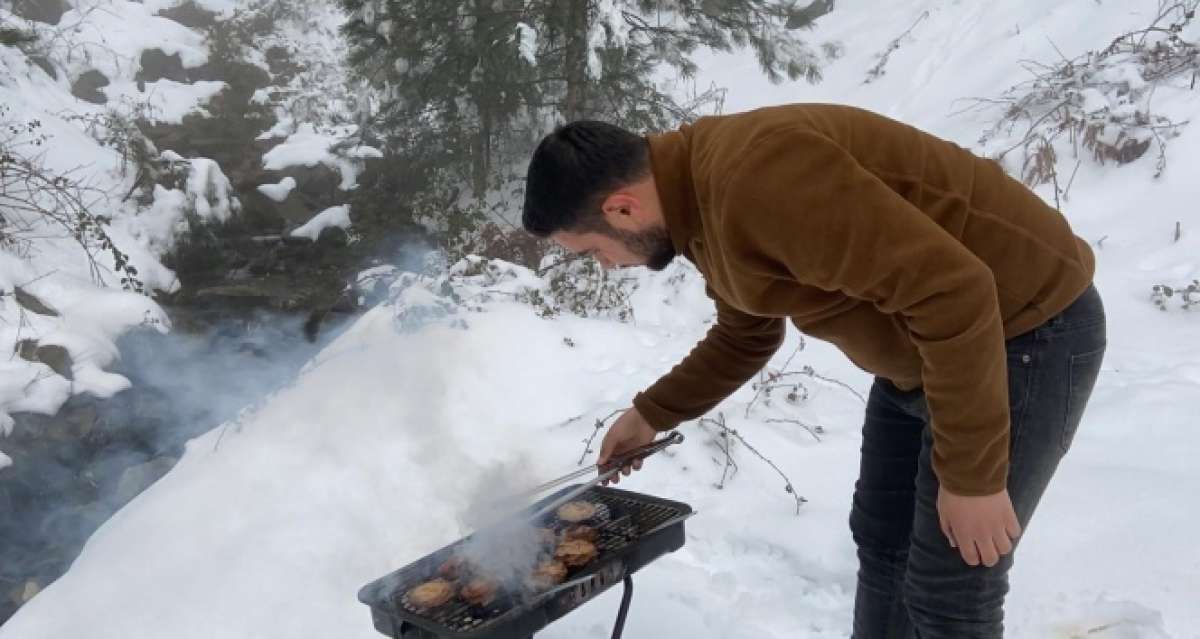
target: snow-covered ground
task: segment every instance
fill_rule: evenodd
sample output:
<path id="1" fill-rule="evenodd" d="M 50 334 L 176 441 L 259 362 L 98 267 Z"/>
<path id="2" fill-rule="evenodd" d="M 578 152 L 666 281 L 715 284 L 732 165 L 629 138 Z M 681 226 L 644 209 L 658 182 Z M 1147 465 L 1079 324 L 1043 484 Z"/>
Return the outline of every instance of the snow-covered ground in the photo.
<path id="1" fill-rule="evenodd" d="M 530 307 L 499 299 L 480 312 L 414 326 L 397 322 L 398 306 L 375 307 L 320 354 L 297 379 L 234 422 L 193 441 L 177 467 L 98 530 L 70 571 L 0 627 L 0 639 L 44 638 L 378 636 L 355 594 L 361 585 L 461 536 L 463 514 L 484 481 L 507 475 L 513 483 L 551 477 L 575 467 L 595 420 L 623 406 L 689 349 L 713 315 L 694 275 L 673 286 L 670 272 L 645 279 L 634 300 L 637 322 L 538 317 Z M 1200 187 L 1191 168 L 1200 163 L 1200 130 L 1193 125 L 1169 143 L 1167 173 L 1155 181 L 1153 153 L 1125 168 L 1083 162 L 1063 209 L 1080 235 L 1097 245 L 1099 286 L 1109 310 L 1109 352 L 1084 424 L 1018 552 L 1006 622 L 1012 637 L 1200 638 L 1200 555 L 1191 543 L 1200 479 L 1193 460 L 1200 449 L 1193 411 L 1200 400 L 1200 318 L 1176 307 L 1161 312 L 1148 300 L 1152 284 L 1185 284 L 1200 275 Z M 695 506 L 685 548 L 639 572 L 626 637 L 838 637 L 848 635 L 856 564 L 846 522 L 857 461 L 862 402 L 843 387 L 809 379 L 810 398 L 796 406 L 777 400 L 744 416 L 754 391 L 744 388 L 719 409 L 753 446 L 773 459 L 807 500 L 798 516 L 778 474 L 742 446 L 733 450 L 740 469 L 723 491 L 714 488 L 724 469 L 711 434 L 693 423 L 681 427 L 689 440 L 623 485 Z M 1017 60 L 1052 60 L 1102 48 L 1118 33 L 1148 25 L 1158 0 L 981 3 L 925 0 L 842 0 L 812 37 L 842 42 L 846 54 L 828 66 L 822 85 L 770 85 L 760 80 L 750 56 L 710 56 L 700 80 L 730 87 L 727 111 L 786 101 L 838 101 L 870 107 L 973 147 L 996 114 L 961 113 L 961 98 L 992 97 L 1027 77 Z M 619 595 L 615 590 L 574 612 L 539 637 L 607 637 Z M 864 392 L 871 381 L 828 346 L 810 340 L 793 361 Z M 1156 108 L 1179 122 L 1200 115 L 1200 93 L 1163 89 L 1155 97 Z M 862 83 L 880 51 L 916 22 L 878 80 Z M 795 425 L 766 422 L 786 417 L 823 426 L 821 442 Z M 800 341 L 793 333 L 772 365 L 782 366 Z"/>

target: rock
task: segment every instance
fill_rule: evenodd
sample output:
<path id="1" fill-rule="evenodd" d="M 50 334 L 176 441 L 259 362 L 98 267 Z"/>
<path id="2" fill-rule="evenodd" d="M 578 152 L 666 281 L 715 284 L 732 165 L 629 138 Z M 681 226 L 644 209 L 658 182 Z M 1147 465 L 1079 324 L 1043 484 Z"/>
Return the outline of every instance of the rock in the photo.
<path id="1" fill-rule="evenodd" d="M 107 96 L 102 92 L 99 89 L 110 84 L 110 80 L 102 73 L 93 69 L 82 74 L 73 84 L 71 91 L 74 96 L 82 100 L 96 104 L 103 104 L 107 103 Z"/>
<path id="2" fill-rule="evenodd" d="M 47 57 L 42 55 L 30 55 L 28 58 L 30 62 L 36 65 L 40 68 L 53 79 L 58 80 L 58 74 L 57 70 Z"/>
<path id="3" fill-rule="evenodd" d="M 39 345 L 36 340 L 27 339 L 19 341 L 16 345 L 15 351 L 18 356 L 28 361 L 44 363 L 56 373 L 69 380 L 73 380 L 73 361 L 67 349 L 58 345 Z"/>
<path id="4" fill-rule="evenodd" d="M 349 237 L 347 231 L 341 227 L 333 226 L 322 229 L 316 241 L 316 245 L 323 255 L 346 247 L 349 242 Z"/>
<path id="5" fill-rule="evenodd" d="M 66 0 L 16 0 L 11 9 L 16 15 L 26 19 L 55 25 L 59 23 L 67 8 Z"/>
<path id="6" fill-rule="evenodd" d="M 232 104 L 245 105 L 256 91 L 271 84 L 271 76 L 267 71 L 256 65 L 246 62 L 215 59 L 199 67 L 189 70 L 189 77 L 191 81 L 200 81 L 209 80 L 226 82 L 229 86 L 228 90 L 229 94 L 228 98 Z"/>
<path id="7" fill-rule="evenodd" d="M 73 374 L 72 370 L 73 364 L 72 359 L 66 348 L 58 345 L 42 345 L 37 347 L 35 354 L 36 360 L 44 363 L 61 376 L 68 380 L 73 380 Z"/>
<path id="8" fill-rule="evenodd" d="M 302 70 L 302 67 L 294 62 L 295 57 L 289 49 L 283 46 L 272 46 L 264 54 L 265 60 L 271 73 L 276 76 L 276 85 L 286 85 L 295 74 Z"/>
<path id="9" fill-rule="evenodd" d="M 167 473 L 178 461 L 177 457 L 161 456 L 123 470 L 114 497 L 117 504 L 125 504 L 142 492 Z"/>
<path id="10" fill-rule="evenodd" d="M 20 599 L 19 603 L 26 603 L 39 593 L 41 589 L 40 584 L 35 580 L 31 579 L 26 581 L 21 591 L 19 599 Z"/>
<path id="11" fill-rule="evenodd" d="M 142 52 L 139 69 L 134 79 L 138 84 L 139 90 L 144 91 L 144 83 L 165 79 L 171 80 L 182 83 L 190 82 L 188 71 L 184 69 L 179 53 L 167 55 L 160 49 L 148 49 Z"/>
<path id="12" fill-rule="evenodd" d="M 203 31 L 215 25 L 217 21 L 218 14 L 199 7 L 192 0 L 188 1 L 175 7 L 171 7 L 160 10 L 157 15 L 170 19 L 186 27 Z"/>
<path id="13" fill-rule="evenodd" d="M 242 192 L 243 214 L 247 221 L 260 231 L 272 234 L 281 234 L 286 227 L 302 224 L 309 219 L 310 213 L 299 196 L 292 194 L 282 202 L 277 202 L 255 189 Z"/>
<path id="14" fill-rule="evenodd" d="M 59 414 L 68 426 L 72 435 L 78 438 L 86 438 L 94 429 L 98 419 L 98 412 L 94 403 L 61 410 Z"/>
<path id="15" fill-rule="evenodd" d="M 33 362 L 38 361 L 36 358 L 36 352 L 38 344 L 37 340 L 29 339 L 22 339 L 15 344 L 14 352 L 21 358 Z"/>
<path id="16" fill-rule="evenodd" d="M 43 315 L 50 316 L 59 316 L 59 313 L 51 307 L 32 294 L 18 286 L 14 288 L 14 295 L 17 303 L 29 311 Z"/>

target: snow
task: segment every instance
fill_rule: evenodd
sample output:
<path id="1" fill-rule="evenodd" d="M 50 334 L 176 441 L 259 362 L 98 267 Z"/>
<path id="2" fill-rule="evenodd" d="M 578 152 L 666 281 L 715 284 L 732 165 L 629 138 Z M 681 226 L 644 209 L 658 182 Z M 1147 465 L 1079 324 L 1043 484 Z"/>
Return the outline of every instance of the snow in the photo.
<path id="1" fill-rule="evenodd" d="M 0 253 L 0 343 L 14 344 L 22 340 L 34 340 L 38 346 L 61 346 L 70 354 L 71 380 L 64 378 L 42 363 L 26 361 L 15 355 L 0 362 L 0 421 L 11 425 L 10 413 L 27 411 L 52 415 L 72 394 L 89 393 L 99 397 L 108 397 L 128 387 L 128 379 L 102 370 L 117 358 L 116 338 L 128 331 L 140 327 L 151 327 L 164 333 L 170 322 L 157 304 L 145 296 L 116 289 L 97 288 L 90 280 L 62 272 L 35 273 L 25 262 L 7 253 Z M 13 290 L 17 285 L 57 312 L 58 316 L 44 315 L 27 309 L 14 299 Z"/>
<path id="2" fill-rule="evenodd" d="M 154 15 L 150 7 L 138 2 L 111 0 L 104 2 L 89 0 L 75 3 L 75 7 L 64 13 L 59 25 L 72 27 L 59 34 L 66 37 L 54 39 L 55 43 L 70 50 L 61 59 L 67 64 L 72 79 L 90 69 L 97 69 L 112 81 L 132 78 L 136 72 L 142 50 L 159 49 L 168 56 L 178 54 L 185 68 L 195 68 L 207 62 L 208 52 L 201 34 L 169 19 Z"/>
<path id="3" fill-rule="evenodd" d="M 136 270 L 147 291 L 177 291 L 180 282 L 158 259 L 182 226 L 185 208 L 190 205 L 214 218 L 227 218 L 237 205 L 229 196 L 228 182 L 208 159 L 187 160 L 168 150 L 163 158 L 187 163 L 192 175 L 184 191 L 156 190 L 153 205 L 141 211 L 129 198 L 137 172 L 128 170 L 118 149 L 104 145 L 108 116 L 142 117 L 161 122 L 177 122 L 224 87 L 222 82 L 202 82 L 190 85 L 164 80 L 148 83 L 142 93 L 133 81 L 142 52 L 153 47 L 179 56 L 188 69 L 206 63 L 208 53 L 201 34 L 152 13 L 158 9 L 132 1 L 75 2 L 57 26 L 28 22 L 0 9 L 4 21 L 38 31 L 40 48 L 58 74 L 54 79 L 14 47 L 0 47 L 0 95 L 5 126 L 38 121 L 45 142 L 37 144 L 34 135 L 19 134 L 5 138 L 5 148 L 38 165 L 48 175 L 65 176 L 88 191 L 83 195 L 91 213 L 112 219 L 103 229 Z M 129 386 L 129 380 L 103 370 L 117 359 L 116 339 L 128 331 L 148 328 L 165 332 L 170 323 L 152 298 L 123 290 L 112 254 L 89 239 L 94 265 L 70 232 L 41 216 L 5 210 L 5 224 L 26 228 L 27 246 L 0 251 L 0 346 L 12 354 L 0 364 L 0 432 L 7 435 L 15 412 L 55 413 L 64 401 L 81 392 L 107 398 Z M 70 359 L 69 380 L 44 363 L 18 357 L 15 347 L 21 339 L 64 348 Z M 112 83 L 100 90 L 110 98 L 106 105 L 93 105 L 71 96 L 71 81 L 91 68 L 103 72 Z M 58 316 L 41 315 L 18 304 L 13 295 L 17 286 L 58 311 Z"/>
<path id="4" fill-rule="evenodd" d="M 132 81 L 121 81 L 112 83 L 100 89 L 112 103 L 137 104 L 139 109 L 146 114 L 146 119 L 152 122 L 175 124 L 181 123 L 186 115 L 197 111 L 216 95 L 226 88 L 227 84 L 221 81 L 200 81 L 190 84 L 182 83 L 167 79 L 162 79 L 157 81 L 145 83 L 144 90 L 139 90 L 136 83 Z"/>
<path id="5" fill-rule="evenodd" d="M 352 222 L 349 215 L 350 209 L 349 205 L 339 205 L 323 210 L 302 226 L 292 231 L 290 235 L 298 237 L 306 237 L 315 241 L 323 230 L 330 227 L 337 227 L 348 230 Z"/>
<path id="6" fill-rule="evenodd" d="M 312 123 L 303 123 L 287 137 L 286 141 L 267 152 L 263 157 L 263 167 L 269 170 L 281 170 L 295 166 L 313 167 L 322 164 L 339 171 L 342 178 L 340 188 L 345 191 L 354 188 L 359 170 L 353 163 L 331 151 L 334 146 L 355 130 L 353 126 L 337 127 L 331 132 L 318 132 Z M 360 146 L 355 148 L 358 154 L 351 157 L 383 157 L 379 150 Z"/>
<path id="7" fill-rule="evenodd" d="M 518 32 L 518 39 L 520 56 L 529 64 L 536 66 L 537 38 L 536 30 L 531 26 L 523 22 L 517 24 Z"/>
<path id="8" fill-rule="evenodd" d="M 11 458 L 6 455 L 2 452 L 0 452 L 0 469 L 2 469 L 13 464 Z"/>
<path id="9" fill-rule="evenodd" d="M 231 195 L 232 185 L 215 161 L 205 158 L 195 158 L 190 161 L 191 166 L 189 171 L 186 185 L 188 200 L 195 212 L 201 219 L 222 222 L 226 221 L 241 207 L 237 200 Z"/>
<path id="10" fill-rule="evenodd" d="M 441 308 L 439 297 L 412 275 L 397 278 L 392 300 L 371 310 L 317 356 L 297 379 L 230 424 L 192 441 L 179 465 L 97 531 L 67 574 L 38 595 L 0 630 L 0 639 L 95 637 L 379 637 L 355 596 L 359 587 L 469 532 L 461 522 L 482 481 L 498 477 L 549 479 L 575 467 L 595 421 L 620 408 L 689 350 L 713 316 L 696 275 L 678 264 L 660 275 L 641 274 L 633 323 L 563 316 L 548 321 L 511 297 L 537 280 L 518 268 L 470 285 L 490 294 L 470 302 L 484 310 L 418 314 L 407 309 Z M 1155 181 L 1153 153 L 1124 168 L 1084 160 L 1063 208 L 1075 228 L 1097 250 L 1097 282 L 1109 312 L 1109 351 L 1085 420 L 1018 552 L 1005 618 L 1009 637 L 1194 638 L 1200 623 L 1200 559 L 1185 537 L 1199 522 L 1193 505 L 1200 490 L 1194 410 L 1200 399 L 1200 321 L 1174 304 L 1160 312 L 1149 300 L 1152 285 L 1200 278 L 1200 220 L 1195 212 L 1200 186 L 1188 168 L 1200 165 L 1200 130 L 1193 123 L 1168 145 L 1168 169 Z M 857 567 L 846 521 L 858 460 L 862 403 L 843 387 L 806 379 L 811 398 L 793 406 L 780 398 L 745 413 L 755 393 L 744 387 L 718 409 L 753 446 L 774 460 L 807 500 L 798 516 L 778 474 L 743 447 L 734 448 L 739 471 L 722 491 L 715 488 L 723 467 L 711 433 L 693 422 L 680 428 L 689 440 L 620 485 L 687 502 L 696 509 L 684 548 L 639 572 L 625 636 L 754 638 L 847 636 Z M 827 65 L 824 84 L 767 84 L 751 54 L 704 56 L 699 81 L 728 87 L 726 111 L 788 101 L 835 101 L 868 107 L 972 147 L 998 114 L 962 108 L 967 98 L 996 96 L 1028 76 L 1017 60 L 1051 61 L 1107 46 L 1114 35 L 1148 25 L 1158 2 L 989 3 L 843 0 L 807 37 L 844 43 L 845 55 Z M 538 634 L 546 638 L 607 637 L 619 598 L 615 588 Z M 864 394 L 871 381 L 829 345 L 809 340 L 795 360 Z M 1196 120 L 1200 96 L 1183 88 L 1159 87 L 1154 108 L 1177 121 Z M 330 141 L 302 127 L 285 142 L 282 160 L 326 161 Z M 863 84 L 880 51 L 927 10 L 930 16 L 892 53 L 882 77 Z M 111 309 L 87 319 L 69 295 L 54 295 L 46 278 L 29 288 L 82 321 L 101 321 Z M 821 442 L 793 425 L 765 421 L 782 417 L 823 425 Z M 801 342 L 793 332 L 771 365 L 781 367 Z M 105 331 L 131 320 L 135 309 L 113 300 L 124 312 Z M 54 321 L 38 317 L 35 329 L 50 333 Z M 28 279 L 14 270 L 4 289 Z M 0 381 L 18 372 L 0 366 Z"/>
<path id="11" fill-rule="evenodd" d="M 257 190 L 275 202 L 281 202 L 285 201 L 290 193 L 297 185 L 296 180 L 291 177 L 286 177 L 278 183 L 274 184 L 264 184 L 257 187 Z"/>

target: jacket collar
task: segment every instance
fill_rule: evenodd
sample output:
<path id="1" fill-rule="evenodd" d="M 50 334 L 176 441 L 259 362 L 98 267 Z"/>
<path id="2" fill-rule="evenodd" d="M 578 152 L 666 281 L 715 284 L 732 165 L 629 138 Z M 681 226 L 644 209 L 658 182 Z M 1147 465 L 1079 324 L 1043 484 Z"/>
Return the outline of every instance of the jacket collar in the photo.
<path id="1" fill-rule="evenodd" d="M 651 168 L 666 224 L 677 255 L 693 258 L 690 243 L 702 231 L 690 167 L 691 161 L 688 141 L 683 130 L 647 135 L 650 149 Z"/>

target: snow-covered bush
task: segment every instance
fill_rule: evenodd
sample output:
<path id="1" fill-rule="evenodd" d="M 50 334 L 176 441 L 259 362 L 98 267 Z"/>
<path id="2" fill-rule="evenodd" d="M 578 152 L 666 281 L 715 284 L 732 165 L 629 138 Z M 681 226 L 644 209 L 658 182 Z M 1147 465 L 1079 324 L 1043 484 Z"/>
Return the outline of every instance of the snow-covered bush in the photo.
<path id="1" fill-rule="evenodd" d="M 439 272 L 432 270 L 422 273 L 407 272 L 396 274 L 390 288 L 389 299 L 394 307 L 397 324 L 403 330 L 413 330 L 426 323 L 451 318 L 454 325 L 465 326 L 462 315 L 472 312 L 482 312 L 490 302 L 509 300 L 528 305 L 539 315 L 546 318 L 569 314 L 585 317 L 607 317 L 625 321 L 633 318 L 630 295 L 636 287 L 636 278 L 630 275 L 619 276 L 604 272 L 590 259 L 562 258 L 538 272 L 520 265 L 498 259 L 475 256 L 468 256 Z"/>
<path id="2" fill-rule="evenodd" d="M 1081 155 L 1090 155 L 1096 162 L 1126 164 L 1142 157 L 1155 144 L 1157 148 L 1156 178 L 1166 169 L 1166 141 L 1177 135 L 1186 122 L 1176 122 L 1155 112 L 1151 104 L 1156 87 L 1178 78 L 1194 87 L 1200 66 L 1200 45 L 1184 36 L 1192 27 L 1199 0 L 1165 3 L 1151 26 L 1119 36 L 1102 49 L 1052 64 L 1026 63 L 1033 78 L 1011 88 L 1000 98 L 976 101 L 979 106 L 1000 105 L 1004 110 L 998 122 L 980 138 L 980 142 L 996 160 L 1013 162 L 1008 168 L 1030 185 L 1054 184 L 1056 197 L 1069 191 L 1070 179 L 1061 179 L 1059 167 L 1060 156 L 1074 158 L 1077 169 Z"/>
<path id="3" fill-rule="evenodd" d="M 545 314 L 554 315 L 565 312 L 583 317 L 609 317 L 624 321 L 633 320 L 633 311 L 629 298 L 637 286 L 637 279 L 625 272 L 604 270 L 595 259 L 583 256 L 569 255 L 555 249 L 544 258 L 539 273 L 546 282 L 545 302 L 543 306 Z"/>

